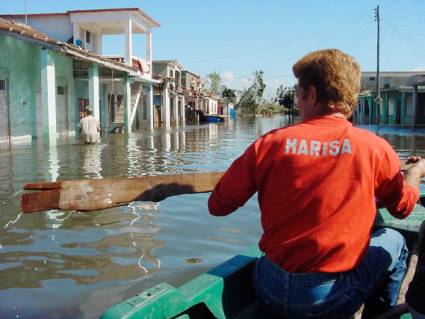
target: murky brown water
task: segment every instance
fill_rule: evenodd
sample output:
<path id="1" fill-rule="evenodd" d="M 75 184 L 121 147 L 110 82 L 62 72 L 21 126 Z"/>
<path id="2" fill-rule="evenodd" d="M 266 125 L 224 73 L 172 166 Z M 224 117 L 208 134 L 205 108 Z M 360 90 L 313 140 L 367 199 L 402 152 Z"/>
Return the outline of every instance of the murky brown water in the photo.
<path id="1" fill-rule="evenodd" d="M 52 211 L 19 216 L 19 201 L 21 185 L 26 181 L 124 176 L 131 176 L 223 170 L 257 137 L 273 128 L 284 126 L 287 120 L 283 117 L 274 117 L 199 126 L 134 134 L 128 138 L 123 135 L 108 135 L 100 145 L 80 146 L 73 139 L 61 141 L 57 146 L 30 145 L 0 151 L 0 318 L 96 318 L 111 305 L 157 283 L 165 281 L 177 286 L 198 274 L 205 271 L 257 242 L 260 234 L 258 207 L 255 197 L 236 213 L 225 218 L 209 217 L 206 205 L 208 194 L 183 195 L 169 198 L 157 204 L 137 202 L 127 206 L 95 212 L 72 212 Z M 398 151 L 402 158 L 414 153 L 425 156 L 425 131 L 414 131 L 385 128 L 377 132 L 387 139 Z"/>

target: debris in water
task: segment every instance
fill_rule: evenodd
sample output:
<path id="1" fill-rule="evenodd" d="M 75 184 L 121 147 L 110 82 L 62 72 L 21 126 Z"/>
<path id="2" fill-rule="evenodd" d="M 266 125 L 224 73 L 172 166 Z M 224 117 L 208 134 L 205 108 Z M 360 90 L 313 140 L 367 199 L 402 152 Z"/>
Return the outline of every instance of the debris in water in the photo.
<path id="1" fill-rule="evenodd" d="M 202 258 L 189 258 L 185 260 L 186 263 L 191 264 L 198 264 L 202 262 L 203 261 Z"/>

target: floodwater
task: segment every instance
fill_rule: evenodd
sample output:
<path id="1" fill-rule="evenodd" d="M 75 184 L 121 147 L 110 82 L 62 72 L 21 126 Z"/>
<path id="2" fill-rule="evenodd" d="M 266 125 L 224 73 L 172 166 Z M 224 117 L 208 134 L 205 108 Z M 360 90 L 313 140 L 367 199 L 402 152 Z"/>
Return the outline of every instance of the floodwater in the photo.
<path id="1" fill-rule="evenodd" d="M 228 217 L 220 218 L 209 216 L 206 205 L 208 194 L 194 194 L 171 197 L 158 203 L 136 202 L 126 206 L 95 212 L 60 211 L 54 210 L 21 216 L 19 206 L 22 185 L 26 181 L 149 175 L 217 171 L 224 170 L 255 139 L 271 129 L 283 126 L 288 122 L 284 116 L 269 118 L 246 119 L 221 123 L 136 133 L 128 137 L 124 135 L 108 135 L 97 145 L 79 145 L 75 139 L 60 140 L 56 146 L 47 146 L 37 143 L 0 151 L 0 318 L 96 318 L 110 306 L 160 282 L 165 282 L 177 286 L 258 242 L 260 232 L 258 207 L 255 196 L 242 208 Z M 414 153 L 425 157 L 425 131 L 378 127 L 366 127 L 386 138 L 403 158 Z"/>

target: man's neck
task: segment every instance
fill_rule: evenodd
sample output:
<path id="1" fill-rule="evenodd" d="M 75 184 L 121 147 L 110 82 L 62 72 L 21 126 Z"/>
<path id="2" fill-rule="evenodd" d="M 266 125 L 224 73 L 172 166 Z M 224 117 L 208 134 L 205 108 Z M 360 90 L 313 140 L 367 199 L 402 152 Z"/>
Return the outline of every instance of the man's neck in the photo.
<path id="1" fill-rule="evenodd" d="M 330 112 L 332 113 L 326 112 L 316 112 L 318 113 L 310 114 L 309 116 L 302 118 L 302 121 L 304 121 L 308 120 L 312 118 L 325 116 L 329 116 L 344 119 L 348 119 L 347 115 L 344 114 L 340 112 Z"/>

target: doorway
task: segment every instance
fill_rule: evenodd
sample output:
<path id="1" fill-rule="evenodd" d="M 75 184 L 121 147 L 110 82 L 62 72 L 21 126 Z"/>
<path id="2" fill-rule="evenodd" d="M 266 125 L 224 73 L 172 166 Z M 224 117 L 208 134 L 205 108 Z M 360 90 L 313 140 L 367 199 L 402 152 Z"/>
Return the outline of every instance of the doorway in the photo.
<path id="1" fill-rule="evenodd" d="M 10 136 L 9 115 L 9 84 L 8 73 L 6 69 L 0 68 L 0 147 L 10 144 Z"/>
<path id="2" fill-rule="evenodd" d="M 59 85 L 57 86 L 56 95 L 56 101 L 57 109 L 56 113 L 57 119 L 56 126 L 57 124 L 57 130 L 60 135 L 60 136 L 69 134 L 69 125 L 68 116 L 69 112 L 68 105 L 68 101 L 67 86 L 65 85 Z"/>

